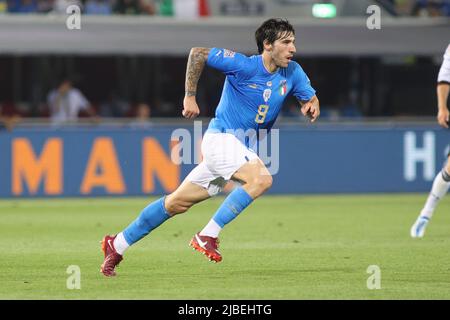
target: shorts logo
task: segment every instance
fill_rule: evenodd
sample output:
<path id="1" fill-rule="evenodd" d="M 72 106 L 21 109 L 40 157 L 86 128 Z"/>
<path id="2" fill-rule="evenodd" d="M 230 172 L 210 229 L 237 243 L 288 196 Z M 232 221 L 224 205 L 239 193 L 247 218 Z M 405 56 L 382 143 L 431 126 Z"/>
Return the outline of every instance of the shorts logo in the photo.
<path id="1" fill-rule="evenodd" d="M 224 57 L 227 58 L 227 57 L 231 58 L 235 56 L 235 52 L 227 49 L 225 49 L 224 52 Z"/>

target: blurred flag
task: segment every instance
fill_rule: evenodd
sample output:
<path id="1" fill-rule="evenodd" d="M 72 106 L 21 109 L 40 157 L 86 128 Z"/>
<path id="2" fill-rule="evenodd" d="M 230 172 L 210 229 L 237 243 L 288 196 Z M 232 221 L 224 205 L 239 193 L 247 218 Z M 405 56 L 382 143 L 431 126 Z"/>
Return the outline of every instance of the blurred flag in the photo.
<path id="1" fill-rule="evenodd" d="M 167 16 L 173 16 L 183 18 L 195 18 L 203 16 L 209 16 L 210 14 L 209 8 L 207 0 L 163 0 L 160 6 L 160 15 Z"/>

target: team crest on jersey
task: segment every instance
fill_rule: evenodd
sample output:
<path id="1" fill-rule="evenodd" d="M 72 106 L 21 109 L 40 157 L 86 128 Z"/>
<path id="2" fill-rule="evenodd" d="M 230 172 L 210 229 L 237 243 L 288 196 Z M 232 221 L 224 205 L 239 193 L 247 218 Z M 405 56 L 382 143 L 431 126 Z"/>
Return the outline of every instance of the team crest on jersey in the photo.
<path id="1" fill-rule="evenodd" d="M 272 91 L 271 89 L 265 89 L 263 93 L 263 98 L 266 103 L 267 103 L 267 102 L 270 98 Z"/>
<path id="2" fill-rule="evenodd" d="M 281 96 L 284 96 L 287 92 L 287 82 L 286 80 L 282 80 L 281 82 L 280 80 L 280 87 L 279 92 Z"/>
<path id="3" fill-rule="evenodd" d="M 226 57 L 231 58 L 235 56 L 235 52 L 227 49 L 225 49 L 224 52 L 224 57 Z"/>

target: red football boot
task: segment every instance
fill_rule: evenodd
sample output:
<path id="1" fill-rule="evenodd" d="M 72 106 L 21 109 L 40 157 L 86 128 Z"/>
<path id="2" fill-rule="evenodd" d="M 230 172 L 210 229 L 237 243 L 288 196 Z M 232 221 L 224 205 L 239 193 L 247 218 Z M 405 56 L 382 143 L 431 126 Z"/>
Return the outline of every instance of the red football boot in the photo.
<path id="1" fill-rule="evenodd" d="M 207 257 L 208 257 L 210 261 L 219 262 L 222 260 L 222 256 L 218 250 L 219 240 L 220 239 L 207 236 L 203 236 L 198 233 L 197 232 L 191 240 L 189 245 L 194 249 L 202 253 Z"/>
<path id="2" fill-rule="evenodd" d="M 117 265 L 122 261 L 123 257 L 117 253 L 114 247 L 114 240 L 116 236 L 112 236 L 106 235 L 103 239 L 101 243 L 104 254 L 105 255 L 103 265 L 102 263 L 100 271 L 106 276 L 111 277 L 109 276 L 114 276 L 117 274 L 114 270 Z"/>

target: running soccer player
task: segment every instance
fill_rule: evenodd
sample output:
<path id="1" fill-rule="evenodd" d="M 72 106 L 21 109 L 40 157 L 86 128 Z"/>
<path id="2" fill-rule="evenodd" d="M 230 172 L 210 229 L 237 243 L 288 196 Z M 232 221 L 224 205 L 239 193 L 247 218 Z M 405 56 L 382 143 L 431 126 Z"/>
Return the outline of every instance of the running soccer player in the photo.
<path id="1" fill-rule="evenodd" d="M 416 238 L 420 238 L 424 236 L 425 230 L 440 200 L 444 197 L 448 190 L 450 185 L 450 152 L 447 157 L 446 163 L 441 171 L 437 175 L 434 180 L 431 191 L 424 206 L 410 231 L 411 237 Z M 445 128 L 449 128 L 449 111 L 447 104 L 450 88 L 450 44 L 449 44 L 444 55 L 444 59 L 439 72 L 437 86 L 438 109 L 437 120 L 440 125 Z"/>
<path id="2" fill-rule="evenodd" d="M 219 193 L 229 179 L 238 182 L 242 185 L 231 192 L 205 227 L 192 238 L 190 245 L 196 250 L 202 253 L 211 261 L 219 262 L 223 259 L 218 249 L 218 236 L 220 231 L 272 185 L 272 177 L 268 169 L 251 147 L 237 132 L 252 130 L 257 133 L 262 129 L 270 130 L 278 116 L 284 100 L 290 94 L 294 95 L 301 103 L 301 112 L 313 122 L 318 118 L 320 113 L 319 102 L 307 76 L 298 63 L 291 61 L 295 53 L 295 31 L 286 19 L 268 19 L 256 30 L 255 34 L 259 55 L 248 56 L 221 48 L 192 48 L 189 55 L 186 73 L 184 107 L 182 113 L 185 118 L 192 119 L 199 115 L 200 111 L 196 101 L 197 84 L 205 64 L 224 73 L 226 77 L 220 102 L 205 134 L 201 146 L 203 161 L 195 167 L 182 183 L 174 192 L 155 201 L 144 208 L 139 217 L 124 230 L 115 236 L 104 236 L 102 243 L 104 261 L 100 271 L 106 276 L 115 276 L 115 268 L 120 262 L 126 249 L 141 239 L 171 217 L 185 212 L 194 205 Z"/>

